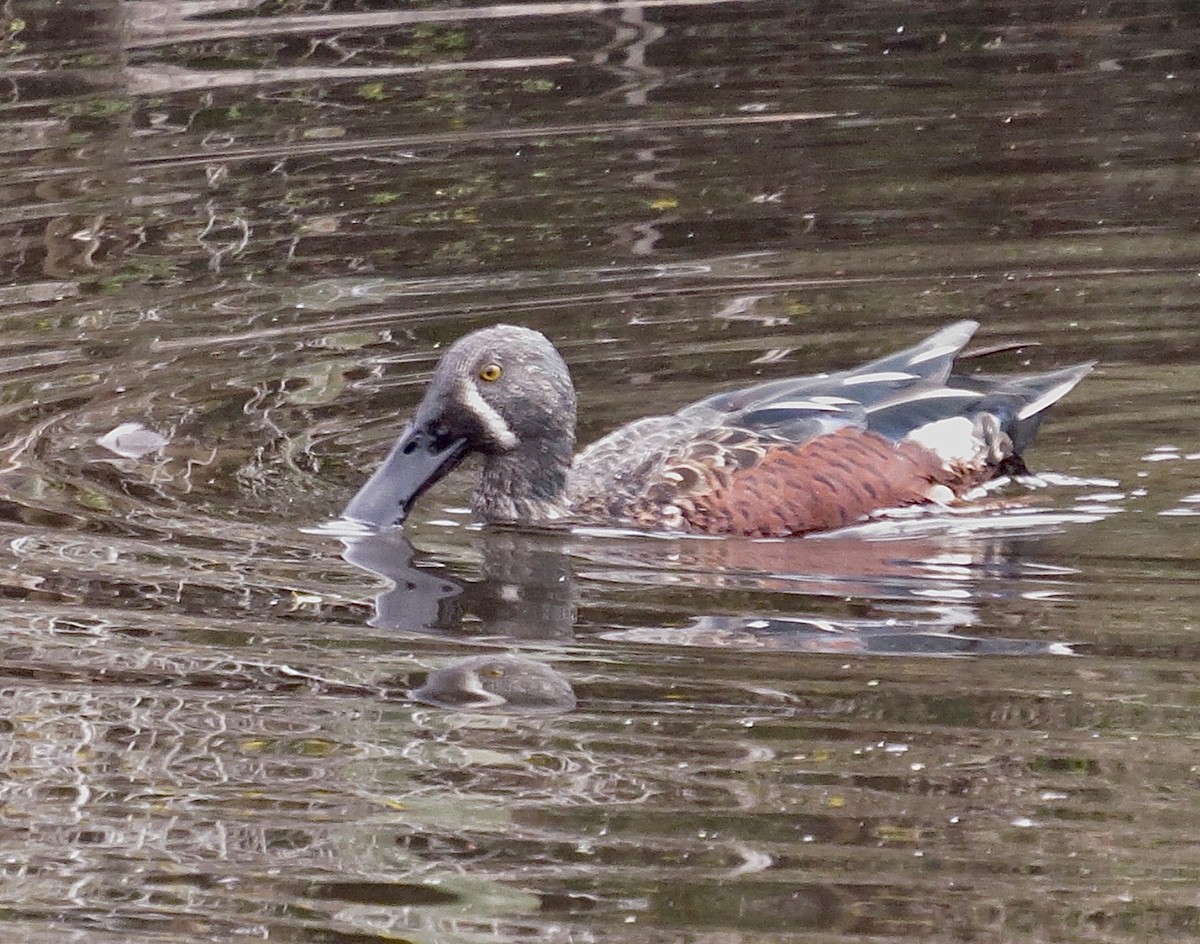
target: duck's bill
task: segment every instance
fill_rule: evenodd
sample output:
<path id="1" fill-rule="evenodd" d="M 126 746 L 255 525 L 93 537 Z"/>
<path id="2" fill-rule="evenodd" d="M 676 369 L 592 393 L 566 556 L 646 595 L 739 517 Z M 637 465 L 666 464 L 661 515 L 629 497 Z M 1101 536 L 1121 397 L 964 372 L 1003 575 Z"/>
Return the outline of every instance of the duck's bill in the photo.
<path id="1" fill-rule="evenodd" d="M 406 428 L 381 464 L 341 512 L 341 517 L 381 527 L 386 527 L 403 521 L 420 495 L 457 465 L 467 453 L 467 441 L 463 438 L 440 438 L 427 426 L 414 424 Z"/>

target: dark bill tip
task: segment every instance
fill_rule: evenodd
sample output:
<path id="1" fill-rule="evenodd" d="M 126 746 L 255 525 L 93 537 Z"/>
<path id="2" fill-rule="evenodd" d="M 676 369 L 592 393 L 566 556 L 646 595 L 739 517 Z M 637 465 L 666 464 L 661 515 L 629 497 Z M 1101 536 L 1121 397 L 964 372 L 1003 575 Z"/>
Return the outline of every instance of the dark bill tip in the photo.
<path id="1" fill-rule="evenodd" d="M 381 464 L 345 507 L 340 517 L 383 528 L 403 521 L 420 495 L 461 461 L 468 449 L 465 438 L 440 439 L 427 427 L 409 426 L 400 436 Z"/>

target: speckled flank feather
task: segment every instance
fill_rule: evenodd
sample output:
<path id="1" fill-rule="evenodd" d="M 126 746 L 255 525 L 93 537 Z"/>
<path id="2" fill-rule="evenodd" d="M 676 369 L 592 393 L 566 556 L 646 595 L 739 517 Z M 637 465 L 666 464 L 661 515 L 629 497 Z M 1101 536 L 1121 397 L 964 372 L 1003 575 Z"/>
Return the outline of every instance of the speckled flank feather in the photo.
<path id="1" fill-rule="evenodd" d="M 952 362 L 978 325 L 966 321 L 951 324 L 914 346 L 859 367 L 830 374 L 783 379 L 713 395 L 670 414 L 638 420 L 610 433 L 571 459 L 575 424 L 575 397 L 566 365 L 545 337 L 527 329 L 499 325 L 462 338 L 447 352 L 410 424 L 382 466 L 347 507 L 346 516 L 387 525 L 402 515 L 421 492 L 471 451 L 481 453 L 485 464 L 472 506 L 484 521 L 540 524 L 575 521 L 710 534 L 784 536 L 837 528 L 884 509 L 931 501 L 946 502 L 994 476 L 1023 468 L 1021 452 L 1032 440 L 1045 410 L 1068 392 L 1092 367 L 1085 364 L 1039 375 L 953 376 Z"/>
<path id="2" fill-rule="evenodd" d="M 832 529 L 855 522 L 873 511 L 929 501 L 929 487 L 951 477 L 927 451 L 907 444 L 896 445 L 869 431 L 848 428 L 796 445 L 777 445 L 767 449 L 760 461 L 729 475 L 727 484 L 702 497 L 683 513 L 691 531 L 713 534 L 735 534 L 755 536 L 785 536 Z"/>
<path id="3" fill-rule="evenodd" d="M 931 501 L 934 486 L 943 485 L 955 495 L 992 475 L 983 469 L 949 468 L 928 450 L 911 443 L 895 443 L 867 430 L 850 427 L 797 444 L 774 442 L 740 430 L 713 430 L 701 441 L 689 444 L 683 455 L 661 457 L 653 463 L 643 463 L 643 475 L 610 482 L 607 490 L 576 502 L 576 512 L 649 527 L 669 528 L 695 533 L 758 536 L 787 536 L 841 527 L 878 510 Z"/>

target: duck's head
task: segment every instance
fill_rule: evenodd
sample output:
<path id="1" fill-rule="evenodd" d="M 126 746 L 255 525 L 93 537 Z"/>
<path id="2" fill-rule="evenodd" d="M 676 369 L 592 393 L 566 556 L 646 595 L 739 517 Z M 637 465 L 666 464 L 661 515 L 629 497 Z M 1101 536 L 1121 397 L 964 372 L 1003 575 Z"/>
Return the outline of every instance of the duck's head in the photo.
<path id="1" fill-rule="evenodd" d="M 484 474 L 473 504 L 487 520 L 521 520 L 525 503 L 560 501 L 574 444 L 576 399 L 568 368 L 554 346 L 538 331 L 503 324 L 473 332 L 456 341 L 444 354 L 414 415 L 378 469 L 343 510 L 343 517 L 383 527 L 404 519 L 419 496 L 473 452 L 484 455 Z"/>

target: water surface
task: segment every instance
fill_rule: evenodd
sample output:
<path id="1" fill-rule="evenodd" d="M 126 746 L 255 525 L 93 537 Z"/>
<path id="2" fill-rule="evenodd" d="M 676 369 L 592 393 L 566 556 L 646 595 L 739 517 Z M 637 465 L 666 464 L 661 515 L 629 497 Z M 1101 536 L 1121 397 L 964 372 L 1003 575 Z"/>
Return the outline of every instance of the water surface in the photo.
<path id="1" fill-rule="evenodd" d="M 1190 937 L 1197 928 L 1196 668 L 1200 247 L 1196 115 L 1200 19 L 1189 5 L 819 3 L 662 0 L 621 3 L 149 2 L 24 0 L 0 21 L 0 417 L 0 613 L 3 617 L 3 937 L 40 942 L 423 941 L 1147 940 Z M 429 492 L 405 531 L 357 538 L 321 530 L 385 452 L 446 344 L 472 328 L 507 320 L 544 330 L 563 351 L 581 393 L 581 441 L 649 412 L 672 410 L 713 390 L 863 362 L 963 316 L 981 321 L 976 347 L 1021 343 L 986 360 L 988 370 L 1040 370 L 1095 359 L 1098 369 L 1053 412 L 1028 460 L 1038 474 L 949 513 L 900 515 L 813 540 L 760 542 L 594 532 L 539 534 L 481 530 L 469 524 L 470 468 Z M 512 652 L 553 666 L 573 683 L 580 706 L 564 714 L 452 712 L 407 698 L 430 670 L 484 652 Z"/>

